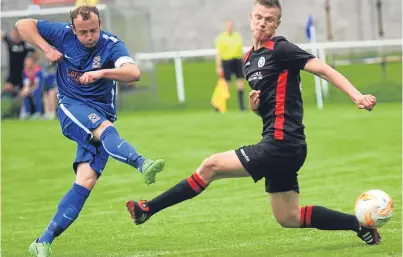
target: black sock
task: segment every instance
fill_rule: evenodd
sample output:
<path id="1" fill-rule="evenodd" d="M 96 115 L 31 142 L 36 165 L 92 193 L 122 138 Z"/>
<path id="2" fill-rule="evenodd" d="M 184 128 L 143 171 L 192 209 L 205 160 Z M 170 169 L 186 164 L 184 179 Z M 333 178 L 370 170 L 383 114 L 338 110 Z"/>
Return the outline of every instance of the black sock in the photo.
<path id="1" fill-rule="evenodd" d="M 150 208 L 151 215 L 158 212 L 170 206 L 177 204 L 181 202 L 192 198 L 200 194 L 208 185 L 204 182 L 201 179 L 195 172 L 189 177 L 163 193 L 147 203 Z"/>
<path id="2" fill-rule="evenodd" d="M 245 110 L 244 101 L 244 90 L 238 90 L 238 99 L 240 110 Z"/>
<path id="3" fill-rule="evenodd" d="M 300 214 L 301 228 L 310 227 L 316 228 L 322 230 L 352 230 L 358 233 L 360 225 L 358 221 L 354 215 L 347 214 L 340 212 L 332 210 L 319 206 L 306 206 L 300 208 Z"/>

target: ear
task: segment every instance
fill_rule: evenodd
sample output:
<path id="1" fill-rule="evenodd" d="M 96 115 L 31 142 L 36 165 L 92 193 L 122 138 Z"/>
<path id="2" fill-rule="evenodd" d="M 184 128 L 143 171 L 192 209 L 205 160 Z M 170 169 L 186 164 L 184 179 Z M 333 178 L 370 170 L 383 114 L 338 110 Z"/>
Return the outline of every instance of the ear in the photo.
<path id="1" fill-rule="evenodd" d="M 100 18 L 99 19 L 99 23 L 101 29 L 103 25 L 103 20 Z"/>
<path id="2" fill-rule="evenodd" d="M 75 26 L 72 24 L 70 26 L 74 34 L 76 34 Z"/>
<path id="3" fill-rule="evenodd" d="M 277 23 L 276 29 L 280 26 L 281 22 L 281 21 L 280 19 Z"/>

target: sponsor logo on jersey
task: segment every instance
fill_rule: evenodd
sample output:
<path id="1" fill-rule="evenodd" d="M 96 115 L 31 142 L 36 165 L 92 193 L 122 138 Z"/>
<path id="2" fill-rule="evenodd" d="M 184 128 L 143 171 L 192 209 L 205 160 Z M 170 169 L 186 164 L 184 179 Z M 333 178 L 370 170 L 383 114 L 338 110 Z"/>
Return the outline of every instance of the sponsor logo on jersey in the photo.
<path id="1" fill-rule="evenodd" d="M 240 151 L 243 156 L 248 163 L 250 160 L 249 156 L 247 155 L 246 154 L 244 150 L 242 149 L 240 149 Z"/>
<path id="2" fill-rule="evenodd" d="M 263 79 L 263 75 L 262 72 L 257 72 L 253 73 L 248 79 L 248 82 L 255 80 L 259 80 Z"/>
<path id="3" fill-rule="evenodd" d="M 77 82 L 79 82 L 80 77 L 83 75 L 83 72 L 81 72 L 75 71 L 69 68 L 67 70 L 67 75 Z"/>

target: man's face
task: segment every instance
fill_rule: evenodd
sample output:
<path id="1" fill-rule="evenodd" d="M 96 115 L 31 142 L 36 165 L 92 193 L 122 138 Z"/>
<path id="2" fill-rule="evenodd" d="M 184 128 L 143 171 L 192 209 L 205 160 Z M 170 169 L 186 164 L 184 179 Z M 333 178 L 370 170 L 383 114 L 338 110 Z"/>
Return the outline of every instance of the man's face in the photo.
<path id="1" fill-rule="evenodd" d="M 274 36 L 276 30 L 280 24 L 279 15 L 280 10 L 275 7 L 266 7 L 258 3 L 254 7 L 252 12 L 250 15 L 250 27 L 252 32 L 253 38 L 259 41 L 264 41 L 269 39 Z"/>
<path id="2" fill-rule="evenodd" d="M 229 21 L 226 22 L 226 32 L 231 33 L 233 32 L 233 22 L 229 20 Z"/>
<path id="3" fill-rule="evenodd" d="M 91 18 L 88 20 L 83 20 L 81 15 L 79 15 L 75 20 L 74 18 L 73 30 L 81 44 L 89 48 L 94 47 L 98 41 L 100 36 L 100 21 L 95 13 L 91 13 Z"/>

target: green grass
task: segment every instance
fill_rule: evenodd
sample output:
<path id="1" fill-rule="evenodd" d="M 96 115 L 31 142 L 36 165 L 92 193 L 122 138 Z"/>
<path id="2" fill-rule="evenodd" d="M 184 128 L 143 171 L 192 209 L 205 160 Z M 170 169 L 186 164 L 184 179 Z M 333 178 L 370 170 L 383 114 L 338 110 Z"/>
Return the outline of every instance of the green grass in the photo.
<path id="1" fill-rule="evenodd" d="M 210 61 L 185 61 L 183 65 L 183 69 L 185 88 L 186 104 L 178 104 L 175 75 L 175 66 L 171 63 L 161 63 L 156 66 L 157 83 L 158 87 L 156 95 L 153 90 L 138 90 L 136 93 L 122 96 L 122 108 L 126 110 L 174 109 L 211 109 L 210 101 L 217 79 L 215 72 L 215 63 Z M 341 66 L 337 68 L 344 75 L 360 90 L 366 93 L 371 93 L 376 95 L 379 102 L 402 102 L 402 63 L 388 63 L 386 67 L 387 77 L 383 78 L 381 68 L 379 64 L 356 64 L 348 66 Z M 306 72 L 301 72 L 303 91 L 303 96 L 305 105 L 316 104 L 316 100 L 313 75 Z M 346 103 L 350 101 L 345 95 L 329 84 L 329 97 L 325 100 L 325 104 L 334 103 Z M 233 81 L 231 89 L 231 97 L 228 103 L 228 109 L 237 109 L 238 107 L 235 83 Z M 143 85 L 149 85 L 151 80 L 151 73 L 144 72 L 142 76 L 144 78 L 139 83 L 139 88 Z M 249 90 L 249 86 L 245 84 L 247 93 Z"/>
<path id="2" fill-rule="evenodd" d="M 322 112 L 308 104 L 305 113 L 305 120 L 308 143 L 308 157 L 299 177 L 301 192 L 301 205 L 321 205 L 341 211 L 352 213 L 355 199 L 363 191 L 375 188 L 388 192 L 394 200 L 395 210 L 393 219 L 380 230 L 384 240 L 380 246 L 368 247 L 351 232 L 333 232 L 308 229 L 283 229 L 274 221 L 263 181 L 254 184 L 250 178 L 216 181 L 199 197 L 168 209 L 158 214 L 145 224 L 137 227 L 131 221 L 123 205 L 127 199 L 149 199 L 169 188 L 192 173 L 204 158 L 214 153 L 257 142 L 260 138 L 261 122 L 258 117 L 248 112 L 244 113 L 233 111 L 223 115 L 208 111 L 189 111 L 122 113 L 116 125 L 122 136 L 134 144 L 143 155 L 155 158 L 164 157 L 167 163 L 166 169 L 158 178 L 157 184 L 149 187 L 143 185 L 141 175 L 130 167 L 111 159 L 98 184 L 88 200 L 78 220 L 53 244 L 54 256 L 103 256 L 291 256 L 401 256 L 402 235 L 401 134 L 401 103 L 380 103 L 373 112 L 357 111 L 352 104 L 328 104 Z M 55 212 L 58 202 L 75 180 L 71 165 L 75 155 L 75 144 L 62 137 L 58 122 L 36 121 L 3 121 L 2 126 L 2 170 L 1 193 L 2 197 L 1 256 L 19 257 L 25 256 L 30 243 L 41 234 Z M 201 96 L 189 94 L 196 101 L 201 101 Z"/>

